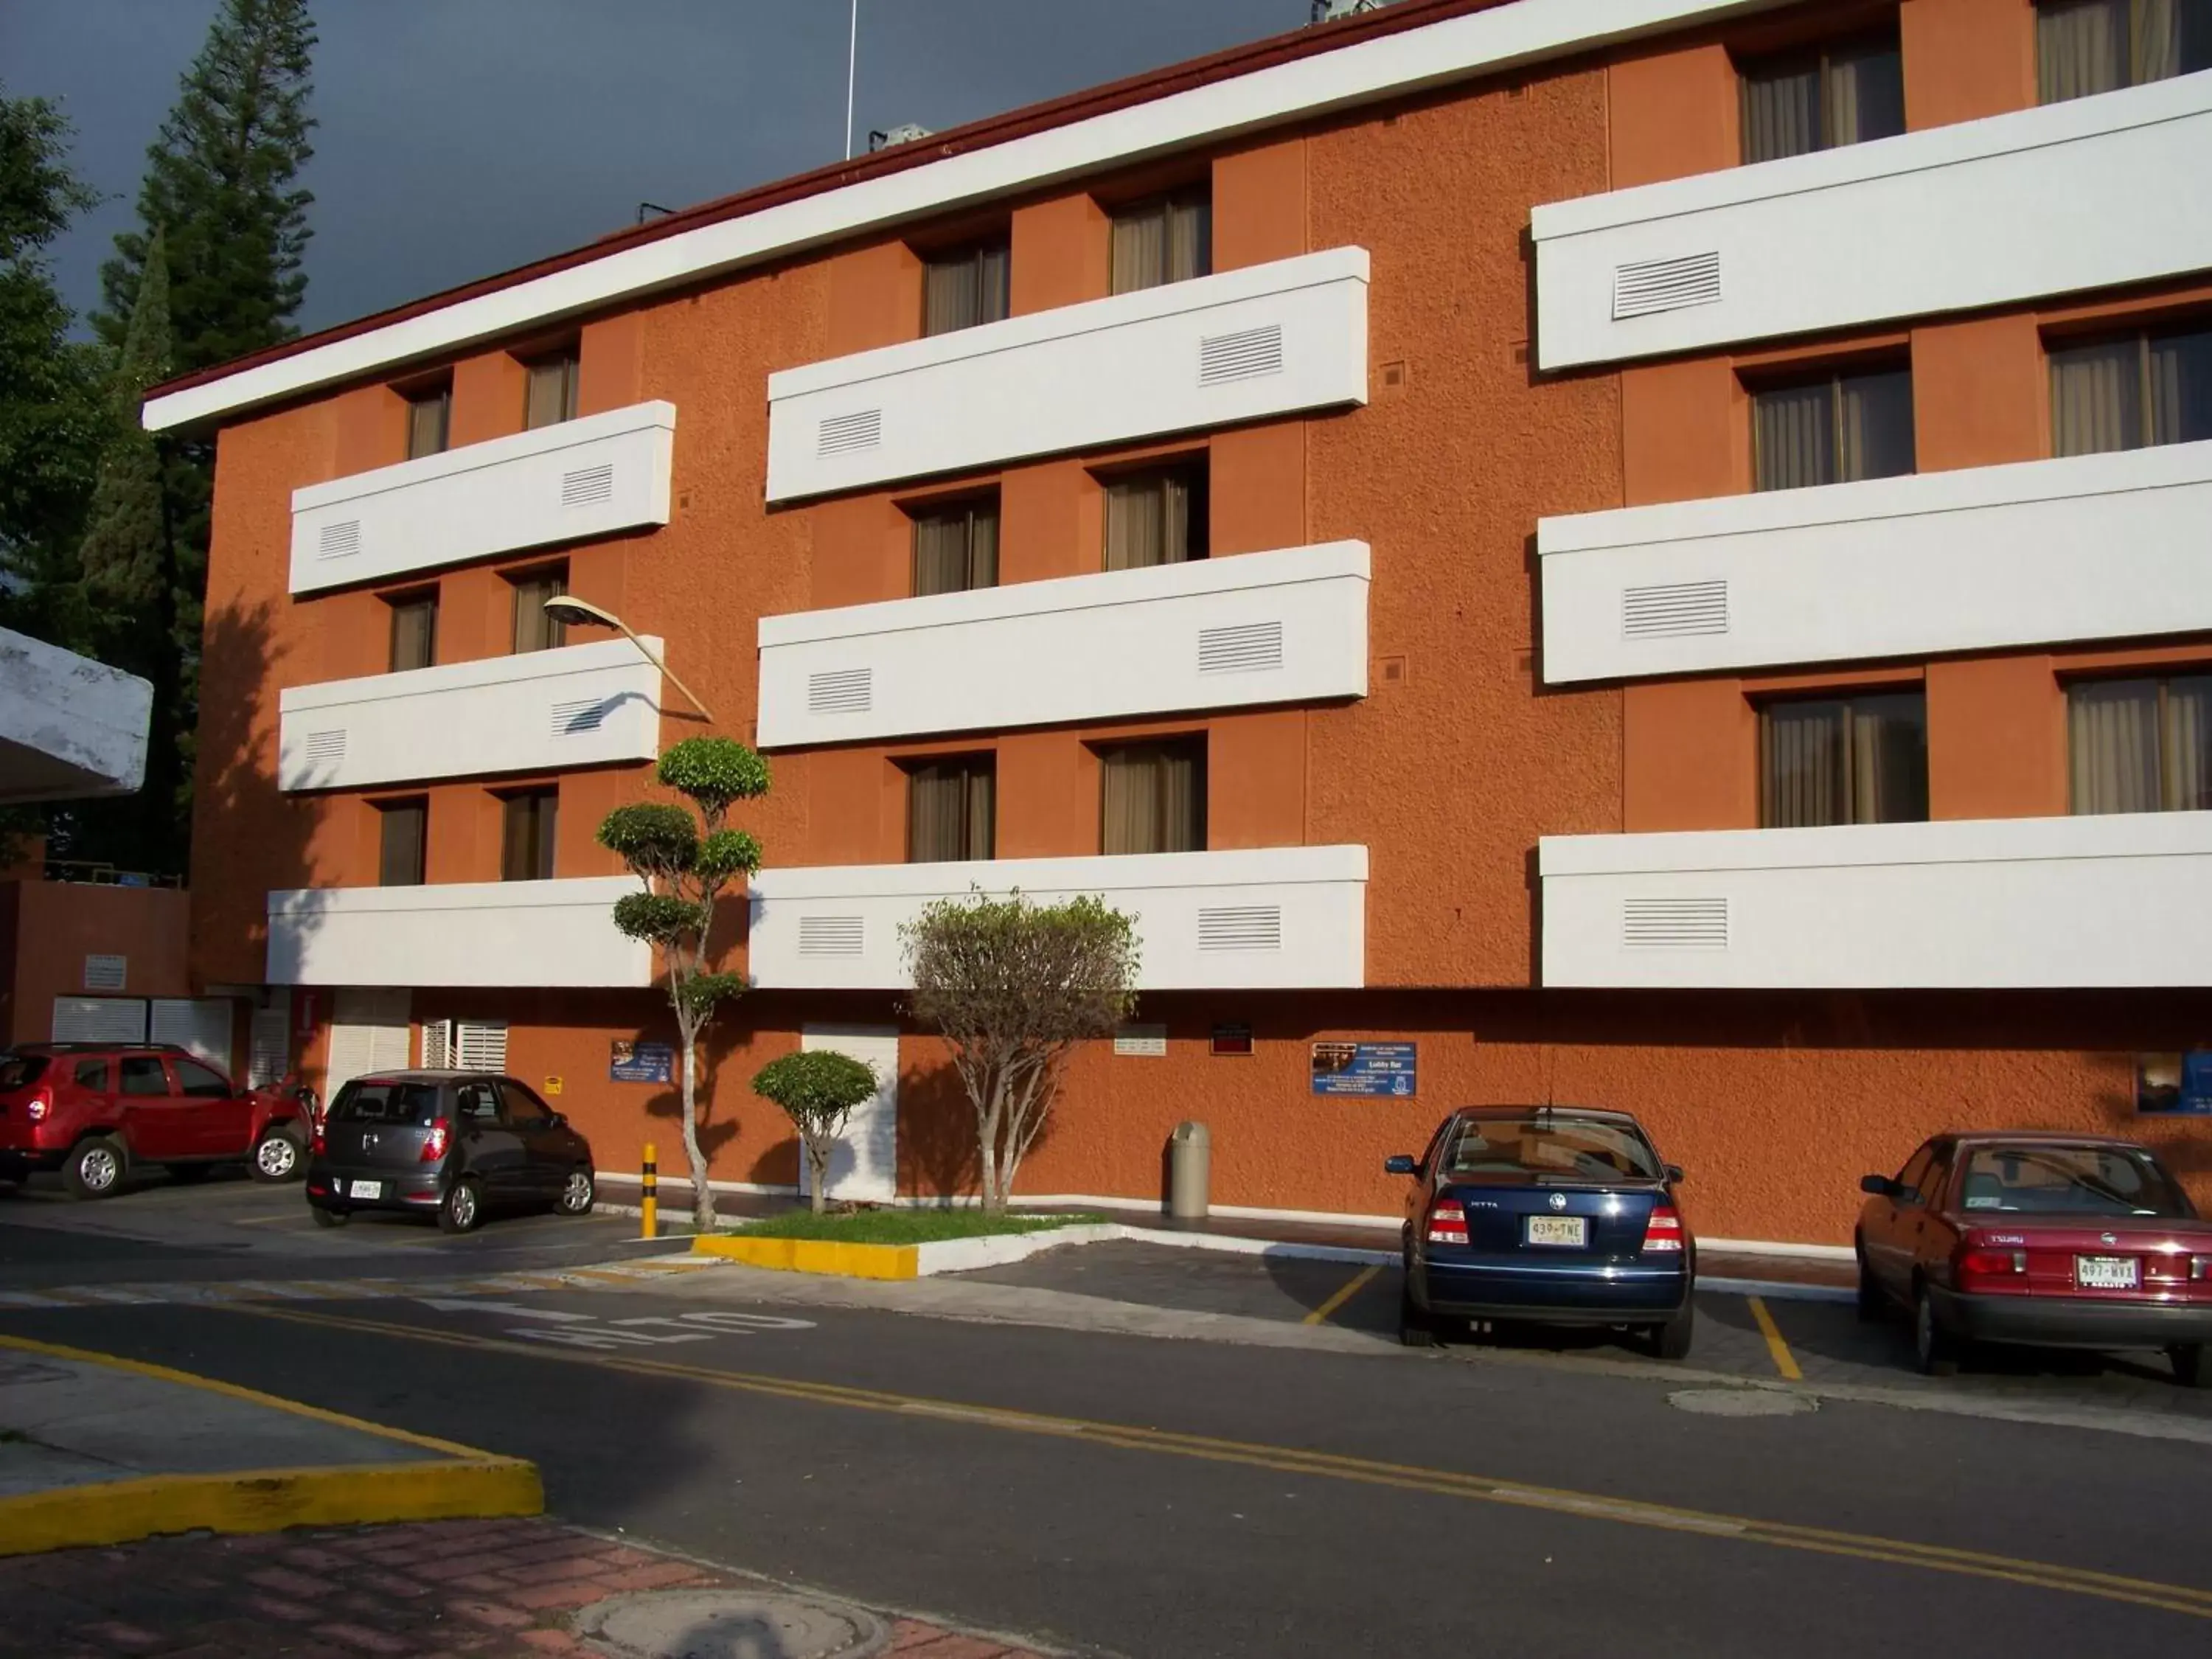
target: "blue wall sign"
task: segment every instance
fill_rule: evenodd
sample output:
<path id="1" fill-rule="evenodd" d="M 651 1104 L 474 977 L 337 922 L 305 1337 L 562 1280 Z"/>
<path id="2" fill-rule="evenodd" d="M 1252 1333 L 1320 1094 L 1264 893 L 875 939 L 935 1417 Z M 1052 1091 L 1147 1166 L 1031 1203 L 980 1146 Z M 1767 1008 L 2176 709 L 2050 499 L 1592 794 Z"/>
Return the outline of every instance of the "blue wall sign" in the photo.
<path id="1" fill-rule="evenodd" d="M 1317 1042 L 1311 1045 L 1311 1093 L 1316 1096 L 1410 1098 L 1417 1094 L 1417 1044 L 1413 1042 Z"/>
<path id="2" fill-rule="evenodd" d="M 611 1045 L 610 1081 L 666 1085 L 672 1081 L 674 1052 L 672 1045 L 656 1042 L 614 1040 Z"/>

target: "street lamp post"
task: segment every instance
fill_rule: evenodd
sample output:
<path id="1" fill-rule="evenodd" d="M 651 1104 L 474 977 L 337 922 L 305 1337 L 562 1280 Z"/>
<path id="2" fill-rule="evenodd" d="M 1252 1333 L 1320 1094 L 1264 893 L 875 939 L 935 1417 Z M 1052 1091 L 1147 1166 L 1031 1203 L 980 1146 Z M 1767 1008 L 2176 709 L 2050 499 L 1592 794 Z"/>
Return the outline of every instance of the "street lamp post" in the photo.
<path id="1" fill-rule="evenodd" d="M 543 601 L 543 610 L 547 616 L 565 622 L 594 622 L 613 628 L 629 640 L 652 665 L 691 702 L 699 714 L 711 723 L 715 720 L 710 710 L 626 623 L 606 610 L 569 595 L 558 595 Z"/>

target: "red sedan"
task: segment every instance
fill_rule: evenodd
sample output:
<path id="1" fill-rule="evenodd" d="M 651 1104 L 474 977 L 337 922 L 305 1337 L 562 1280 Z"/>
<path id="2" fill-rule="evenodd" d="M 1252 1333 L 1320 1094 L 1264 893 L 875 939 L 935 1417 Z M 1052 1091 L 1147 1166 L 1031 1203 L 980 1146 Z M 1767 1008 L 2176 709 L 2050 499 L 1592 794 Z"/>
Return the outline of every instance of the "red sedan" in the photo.
<path id="1" fill-rule="evenodd" d="M 1931 1375 L 1950 1371 L 1971 1342 L 2116 1349 L 2164 1349 L 2181 1384 L 2212 1387 L 2212 1225 L 2197 1216 L 2186 1194 L 2148 1149 L 2118 1139 L 2051 1133 L 1942 1134 L 1923 1144 L 1894 1178 L 1869 1174 L 1860 1183 L 1868 1196 L 1856 1233 L 1861 1317 L 1878 1319 L 1893 1301 L 1911 1310 L 1920 1368 Z"/>

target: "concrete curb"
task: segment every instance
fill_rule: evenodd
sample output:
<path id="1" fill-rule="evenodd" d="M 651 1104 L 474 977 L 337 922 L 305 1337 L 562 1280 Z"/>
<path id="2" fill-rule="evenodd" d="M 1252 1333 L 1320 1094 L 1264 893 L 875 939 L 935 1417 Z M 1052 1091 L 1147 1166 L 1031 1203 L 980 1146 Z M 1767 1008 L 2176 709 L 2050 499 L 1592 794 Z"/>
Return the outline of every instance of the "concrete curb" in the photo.
<path id="1" fill-rule="evenodd" d="M 199 1474 L 161 1474 L 74 1486 L 0 1498 L 0 1556 L 125 1543 L 159 1534 L 199 1531 L 237 1534 L 266 1533 L 299 1526 L 339 1526 L 464 1518 L 535 1516 L 544 1512 L 544 1488 L 535 1464 L 382 1425 L 196 1375 L 104 1353 L 0 1334 L 0 1348 L 124 1370 L 418 1447 L 438 1455 L 418 1462 L 250 1469 Z"/>

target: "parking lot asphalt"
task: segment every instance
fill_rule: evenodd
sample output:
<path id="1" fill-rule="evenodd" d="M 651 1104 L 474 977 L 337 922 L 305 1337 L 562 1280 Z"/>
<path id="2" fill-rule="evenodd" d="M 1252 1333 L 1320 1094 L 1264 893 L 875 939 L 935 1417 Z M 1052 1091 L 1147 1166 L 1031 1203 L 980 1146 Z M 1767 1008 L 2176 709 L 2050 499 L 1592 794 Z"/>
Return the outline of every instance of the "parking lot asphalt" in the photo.
<path id="1" fill-rule="evenodd" d="M 1936 1389 L 1990 1397 L 2188 1413 L 2212 1420 L 2212 1391 L 2178 1387 L 2162 1355 L 2026 1349 L 1983 1349 L 1955 1377 L 1931 1379 L 1918 1375 L 1903 1316 L 1868 1325 L 1848 1304 L 1706 1291 L 1698 1295 L 1698 1328 L 1689 1365 L 1753 1379 L 1824 1385 Z M 1129 1242 L 1048 1250 L 1018 1262 L 957 1275 L 961 1280 L 1033 1287 L 1144 1305 L 1288 1322 L 1326 1322 L 1395 1341 L 1401 1270 Z M 1626 1333 L 1515 1326 L 1444 1332 L 1446 1352 L 1468 1358 L 1504 1348 L 1604 1360 L 1641 1354 Z"/>

